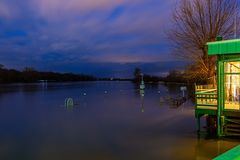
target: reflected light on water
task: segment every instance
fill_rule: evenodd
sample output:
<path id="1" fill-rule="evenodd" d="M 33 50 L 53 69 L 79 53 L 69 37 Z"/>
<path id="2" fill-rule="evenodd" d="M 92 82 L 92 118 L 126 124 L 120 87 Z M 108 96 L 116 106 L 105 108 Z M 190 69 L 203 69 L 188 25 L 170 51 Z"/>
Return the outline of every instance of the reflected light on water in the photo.
<path id="1" fill-rule="evenodd" d="M 48 87 L 44 91 L 37 86 L 32 85 L 33 89 L 29 86 L 24 85 L 3 87 L 5 89 L 0 89 L 0 159 L 17 159 L 52 160 L 79 159 L 94 160 L 99 159 L 110 160 L 135 159 L 152 160 L 156 159 L 171 160 L 189 160 L 187 159 L 206 160 L 211 159 L 231 148 L 237 145 L 239 140 L 207 138 L 206 134 L 201 134 L 199 138 L 196 131 L 196 123 L 194 115 L 194 104 L 190 101 L 179 107 L 172 107 L 167 103 L 160 104 L 160 98 L 169 95 L 174 96 L 179 94 L 179 86 L 166 86 L 161 84 L 152 86 L 146 85 L 145 90 L 141 90 L 130 82 L 84 82 L 80 83 L 56 84 L 48 83 Z M 66 97 L 71 97 L 73 101 L 73 105 L 62 107 Z"/>

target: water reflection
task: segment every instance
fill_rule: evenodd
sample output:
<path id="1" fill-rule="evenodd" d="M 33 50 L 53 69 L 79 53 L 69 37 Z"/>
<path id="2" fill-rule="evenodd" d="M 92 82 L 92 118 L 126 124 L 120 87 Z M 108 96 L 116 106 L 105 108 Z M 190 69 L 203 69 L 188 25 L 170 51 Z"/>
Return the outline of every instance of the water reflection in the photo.
<path id="1" fill-rule="evenodd" d="M 144 93 L 145 95 L 144 89 L 140 89 L 141 105 L 141 112 L 143 113 L 145 111 L 144 108 Z"/>
<path id="2" fill-rule="evenodd" d="M 219 139 L 221 140 L 215 139 L 210 140 L 202 139 L 198 139 L 197 142 L 195 151 L 196 155 L 196 160 L 209 159 L 210 159 L 214 158 L 223 153 L 227 151 L 232 148 L 236 147 L 239 140 L 229 139 Z"/>
<path id="3" fill-rule="evenodd" d="M 149 159 L 153 160 L 166 159 L 182 160 L 192 159 L 203 160 L 211 159 L 231 148 L 239 144 L 239 140 L 218 139 L 208 138 L 203 134 L 198 139 L 196 129 L 193 104 L 190 102 L 179 108 L 171 109 L 168 103 L 164 103 L 159 107 L 160 97 L 169 96 L 168 87 L 160 84 L 154 86 L 146 84 L 145 90 L 139 90 L 139 85 L 136 89 L 131 82 L 90 82 L 90 84 L 85 83 L 81 84 L 62 84 L 52 85 L 54 88 L 48 87 L 45 91 L 33 89 L 35 94 L 23 94 L 16 89 L 15 94 L 9 94 L 3 90 L 0 102 L 0 159 L 28 159 L 48 160 L 57 159 L 85 159 L 89 160 L 102 159 L 106 160 L 129 159 Z M 66 107 L 62 107 L 66 97 L 72 98 L 73 104 Z M 170 89 L 171 95 L 175 95 L 179 94 L 179 87 L 175 87 L 175 94 L 174 89 Z"/>

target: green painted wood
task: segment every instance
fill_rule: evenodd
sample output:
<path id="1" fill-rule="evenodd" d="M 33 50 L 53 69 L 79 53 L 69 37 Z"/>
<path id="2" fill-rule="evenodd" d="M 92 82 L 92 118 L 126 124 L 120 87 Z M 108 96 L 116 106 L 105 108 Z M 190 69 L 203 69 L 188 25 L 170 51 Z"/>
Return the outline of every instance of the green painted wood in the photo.
<path id="1" fill-rule="evenodd" d="M 225 75 L 239 75 L 240 73 L 238 72 L 229 73 L 225 72 Z"/>
<path id="2" fill-rule="evenodd" d="M 239 54 L 240 52 L 240 39 L 235 39 L 233 40 L 226 40 L 213 42 L 209 42 L 207 43 L 208 49 L 208 53 L 209 55 L 213 55 L 230 54 Z"/>
<path id="3" fill-rule="evenodd" d="M 206 104 L 205 103 L 201 104 L 198 104 L 200 103 L 196 104 L 197 108 L 199 106 L 205 106 L 210 108 L 213 107 L 217 107 L 217 104 L 208 104 L 210 103 Z"/>
<path id="4" fill-rule="evenodd" d="M 204 115 L 217 115 L 217 109 L 211 108 L 213 109 L 202 109 L 199 108 L 195 109 L 195 115 L 196 119 L 198 117 L 200 117 Z"/>
<path id="5" fill-rule="evenodd" d="M 225 62 L 235 62 L 240 61 L 240 39 L 236 39 L 232 40 L 227 40 L 207 43 L 208 49 L 208 54 L 211 55 L 216 55 L 218 56 L 217 65 L 217 91 L 213 92 L 208 92 L 207 90 L 211 88 L 202 88 L 202 92 L 200 88 L 195 87 L 196 89 L 195 95 L 196 99 L 196 103 L 195 115 L 196 117 L 200 117 L 204 115 L 217 115 L 217 133 L 219 137 L 224 136 L 224 128 L 225 120 L 221 120 L 221 117 L 225 118 L 226 116 L 225 111 L 225 75 L 239 75 L 240 73 L 225 73 L 225 65 L 224 67 Z M 239 111 L 233 110 L 228 111 L 232 114 L 233 113 L 237 112 Z M 215 103 L 214 105 L 213 101 L 217 101 L 217 108 Z"/>
<path id="6" fill-rule="evenodd" d="M 219 61 L 226 62 L 236 62 L 240 61 L 240 54 L 235 54 L 233 55 L 217 55 L 219 56 L 218 59 Z"/>
<path id="7" fill-rule="evenodd" d="M 207 93 L 197 92 L 194 94 L 199 95 L 218 95 L 215 93 L 209 93 L 205 92 Z"/>
<path id="8" fill-rule="evenodd" d="M 240 160 L 240 145 L 236 147 L 235 147 L 232 149 L 224 153 L 213 159 L 214 160 Z"/>
<path id="9" fill-rule="evenodd" d="M 221 104 L 221 89 L 222 89 L 220 84 L 221 84 L 222 81 L 221 76 L 221 61 L 219 59 L 222 57 L 218 56 L 217 67 L 217 82 L 218 80 L 217 85 L 218 83 L 217 88 L 218 100 L 217 104 L 218 102 L 218 106 L 217 109 L 218 107 L 217 114 L 217 127 L 218 125 L 217 130 L 217 135 L 220 136 L 221 136 L 221 130 L 220 126 L 221 124 L 220 120 L 221 122 L 220 118 L 221 114 L 221 109 L 220 111 L 221 107 L 220 108 Z"/>

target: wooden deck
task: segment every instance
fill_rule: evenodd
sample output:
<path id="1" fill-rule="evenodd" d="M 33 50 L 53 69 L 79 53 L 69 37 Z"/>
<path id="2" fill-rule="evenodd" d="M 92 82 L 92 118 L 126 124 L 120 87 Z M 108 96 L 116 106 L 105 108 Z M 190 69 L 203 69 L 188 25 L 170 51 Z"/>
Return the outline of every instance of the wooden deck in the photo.
<path id="1" fill-rule="evenodd" d="M 195 90 L 196 106 L 196 111 L 198 114 L 198 110 L 213 110 L 217 110 L 218 103 L 217 102 L 217 89 L 212 85 L 202 85 L 200 86 L 195 86 Z M 225 103 L 224 110 L 235 111 L 240 111 L 240 103 L 227 101 Z M 201 111 L 201 115 L 203 112 L 204 111 Z M 205 112 L 208 113 L 207 111 Z"/>
<path id="2" fill-rule="evenodd" d="M 224 108 L 221 115 L 221 120 L 218 114 L 218 100 L 217 89 L 216 89 L 212 86 L 207 85 L 209 86 L 196 86 L 195 91 L 196 106 L 195 111 L 195 116 L 197 119 L 197 130 L 200 131 L 200 118 L 205 115 L 209 116 L 218 117 L 219 119 L 218 123 L 221 136 L 240 136 L 240 104 L 239 102 L 229 101 L 225 100 Z"/>
<path id="3" fill-rule="evenodd" d="M 212 85 L 204 85 L 206 86 L 200 85 L 202 86 L 195 86 L 195 98 L 196 102 L 195 115 L 196 117 L 200 117 L 204 115 L 217 115 L 217 89 Z"/>

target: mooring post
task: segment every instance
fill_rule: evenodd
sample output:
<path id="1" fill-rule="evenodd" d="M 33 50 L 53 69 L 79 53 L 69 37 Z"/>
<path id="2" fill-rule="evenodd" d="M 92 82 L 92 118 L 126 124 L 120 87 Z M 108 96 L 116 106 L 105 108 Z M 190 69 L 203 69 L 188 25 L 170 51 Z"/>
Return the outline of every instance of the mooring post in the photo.
<path id="1" fill-rule="evenodd" d="M 198 115 L 197 120 L 197 132 L 200 133 L 200 117 Z"/>

